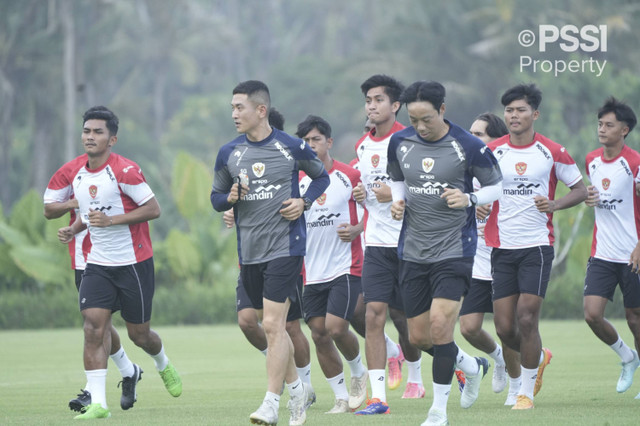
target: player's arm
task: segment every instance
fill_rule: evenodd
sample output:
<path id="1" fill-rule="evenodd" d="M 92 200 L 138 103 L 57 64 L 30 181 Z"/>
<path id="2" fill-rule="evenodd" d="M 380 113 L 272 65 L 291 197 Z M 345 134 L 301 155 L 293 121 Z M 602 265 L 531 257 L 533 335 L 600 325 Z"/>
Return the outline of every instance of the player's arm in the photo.
<path id="1" fill-rule="evenodd" d="M 539 212 L 546 213 L 553 213 L 554 211 L 566 209 L 574 206 L 586 200 L 588 196 L 588 191 L 581 179 L 577 183 L 570 187 L 570 191 L 564 196 L 555 200 L 550 200 L 546 197 L 542 196 L 538 196 L 534 197 L 534 203 Z"/>
<path id="2" fill-rule="evenodd" d="M 57 235 L 60 242 L 64 244 L 67 244 L 72 241 L 75 235 L 76 234 L 86 229 L 87 227 L 81 220 L 80 216 L 78 216 L 73 224 L 59 229 Z"/>
<path id="3" fill-rule="evenodd" d="M 90 226 L 101 227 L 106 227 L 120 225 L 129 225 L 149 221 L 158 218 L 161 213 L 160 207 L 155 197 L 153 197 L 132 211 L 120 215 L 108 216 L 103 211 L 97 210 L 90 210 L 88 216 Z"/>
<path id="4" fill-rule="evenodd" d="M 77 199 L 73 198 L 64 202 L 60 202 L 44 203 L 44 215 L 46 219 L 54 219 L 58 218 L 75 209 L 78 208 L 78 203 Z"/>

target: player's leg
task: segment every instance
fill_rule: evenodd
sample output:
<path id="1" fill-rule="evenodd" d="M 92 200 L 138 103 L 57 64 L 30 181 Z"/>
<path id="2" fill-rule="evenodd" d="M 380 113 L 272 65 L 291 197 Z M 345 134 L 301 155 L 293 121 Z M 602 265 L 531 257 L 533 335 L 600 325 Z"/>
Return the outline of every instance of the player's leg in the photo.
<path id="1" fill-rule="evenodd" d="M 172 396 L 177 397 L 182 393 L 182 384 L 179 374 L 165 353 L 163 343 L 159 335 L 149 327 L 152 309 L 152 303 L 155 285 L 153 257 L 136 264 L 120 268 L 117 284 L 119 291 L 119 298 L 122 308 L 122 318 L 126 321 L 128 335 L 134 344 L 142 349 L 151 356 L 167 390 Z M 135 385 L 140 378 L 139 374 L 132 383 L 135 402 Z"/>

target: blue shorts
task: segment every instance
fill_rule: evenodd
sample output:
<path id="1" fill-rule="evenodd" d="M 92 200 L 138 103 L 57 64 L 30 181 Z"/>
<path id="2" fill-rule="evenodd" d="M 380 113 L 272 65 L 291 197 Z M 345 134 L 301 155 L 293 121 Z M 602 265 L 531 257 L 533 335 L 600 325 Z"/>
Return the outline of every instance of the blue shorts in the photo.
<path id="1" fill-rule="evenodd" d="M 401 286 L 404 303 L 404 310 L 407 318 L 412 318 L 430 310 L 433 298 L 440 298 L 458 301 L 467 293 L 470 286 L 473 264 L 473 257 L 460 258 L 449 259 L 427 264 L 422 264 L 406 261 L 401 261 L 400 274 Z"/>
<path id="2" fill-rule="evenodd" d="M 127 323 L 140 324 L 150 321 L 153 297 L 155 288 L 153 257 L 133 265 L 119 266 L 104 266 L 87 263 L 79 290 L 79 302 L 80 310 L 91 308 L 102 308 L 114 311 L 120 308 L 122 317 Z"/>
<path id="3" fill-rule="evenodd" d="M 292 256 L 274 259 L 268 262 L 246 265 L 241 265 L 241 276 L 242 282 L 251 303 L 255 307 L 262 306 L 262 298 L 279 303 L 284 303 L 288 297 L 291 301 L 292 305 L 299 300 L 296 284 L 300 278 L 303 261 L 303 256 Z"/>
<path id="4" fill-rule="evenodd" d="M 305 311 L 305 321 L 307 322 L 314 317 L 326 317 L 327 312 L 337 317 L 350 321 L 356 306 L 359 295 L 361 291 L 361 278 L 350 274 L 346 274 L 336 278 L 330 282 L 314 284 L 305 286 L 303 296 Z"/>
<path id="5" fill-rule="evenodd" d="M 611 262 L 591 257 L 588 262 L 586 272 L 584 291 L 584 296 L 591 295 L 599 296 L 608 299 L 612 301 L 617 286 L 619 283 L 623 296 L 623 303 L 625 308 L 636 308 L 640 307 L 640 276 L 632 271 L 629 264 Z"/>
<path id="6" fill-rule="evenodd" d="M 493 283 L 493 300 L 519 294 L 532 294 L 544 298 L 549 281 L 552 264 L 554 257 L 554 248 L 550 246 L 538 246 L 524 249 L 507 249 L 493 248 L 491 256 Z"/>
<path id="7" fill-rule="evenodd" d="M 362 274 L 362 288 L 365 303 L 372 302 L 383 302 L 395 309 L 404 310 L 399 284 L 399 261 L 396 247 L 377 247 L 367 246 L 365 250 Z"/>
<path id="8" fill-rule="evenodd" d="M 241 276 L 238 276 L 238 284 L 236 288 L 236 312 L 249 308 L 254 309 L 262 309 L 263 307 L 262 299 L 260 299 L 259 306 L 255 307 L 252 304 L 242 283 Z M 302 319 L 302 302 L 303 280 L 301 274 L 296 285 L 297 300 L 296 302 L 292 302 L 288 312 L 287 322 Z"/>
<path id="9" fill-rule="evenodd" d="M 492 281 L 488 280 L 483 280 L 472 278 L 469 290 L 463 301 L 459 315 L 461 316 L 473 313 L 493 313 L 492 292 Z"/>

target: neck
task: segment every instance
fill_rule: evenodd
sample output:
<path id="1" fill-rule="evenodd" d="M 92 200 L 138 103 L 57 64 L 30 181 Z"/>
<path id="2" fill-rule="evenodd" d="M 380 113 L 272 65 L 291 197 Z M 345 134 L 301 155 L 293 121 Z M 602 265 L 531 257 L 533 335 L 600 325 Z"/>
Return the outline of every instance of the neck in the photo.
<path id="1" fill-rule="evenodd" d="M 624 139 L 620 141 L 611 146 L 603 146 L 603 157 L 608 160 L 614 159 L 615 158 L 620 155 L 621 152 L 624 146 Z"/>
<path id="2" fill-rule="evenodd" d="M 332 157 L 331 156 L 327 154 L 325 157 L 321 159 L 325 168 L 327 172 L 331 170 L 333 166 L 334 161 Z"/>
<path id="3" fill-rule="evenodd" d="M 516 135 L 512 133 L 510 135 L 510 144 L 518 146 L 523 146 L 531 144 L 534 140 L 535 131 L 531 127 L 531 129 L 523 133 Z"/>
<path id="4" fill-rule="evenodd" d="M 450 126 L 445 122 L 443 122 L 443 126 L 442 127 L 438 133 L 432 141 L 437 141 L 441 139 L 449 132 Z"/>
<path id="5" fill-rule="evenodd" d="M 104 165 L 107 161 L 111 153 L 110 150 L 106 152 L 105 153 L 98 156 L 90 156 L 89 155 L 87 164 L 89 169 L 97 169 Z"/>
<path id="6" fill-rule="evenodd" d="M 375 124 L 376 132 L 375 131 L 375 136 L 379 138 L 383 137 L 389 133 L 394 125 L 396 121 L 394 116 L 392 119 L 388 120 L 383 123 L 379 124 Z"/>
<path id="7" fill-rule="evenodd" d="M 246 134 L 247 139 L 252 142 L 258 142 L 263 140 L 267 138 L 271 134 L 272 130 L 271 126 L 269 125 L 268 121 L 263 121 L 260 125 L 248 132 Z"/>

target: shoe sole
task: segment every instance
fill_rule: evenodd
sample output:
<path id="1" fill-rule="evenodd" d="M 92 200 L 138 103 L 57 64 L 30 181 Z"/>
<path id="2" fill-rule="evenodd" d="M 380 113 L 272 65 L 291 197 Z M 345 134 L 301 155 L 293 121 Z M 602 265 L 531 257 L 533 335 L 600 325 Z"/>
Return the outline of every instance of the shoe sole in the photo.
<path id="1" fill-rule="evenodd" d="M 543 382 L 543 374 L 545 369 L 550 363 L 553 355 L 550 350 L 546 349 L 542 365 L 539 368 L 538 375 L 534 387 L 534 398 L 541 389 Z M 546 358 L 548 354 L 548 359 Z"/>
<path id="2" fill-rule="evenodd" d="M 76 401 L 73 401 L 69 402 L 69 409 L 75 412 L 84 413 L 86 410 L 86 406 L 81 404 L 81 403 Z"/>

